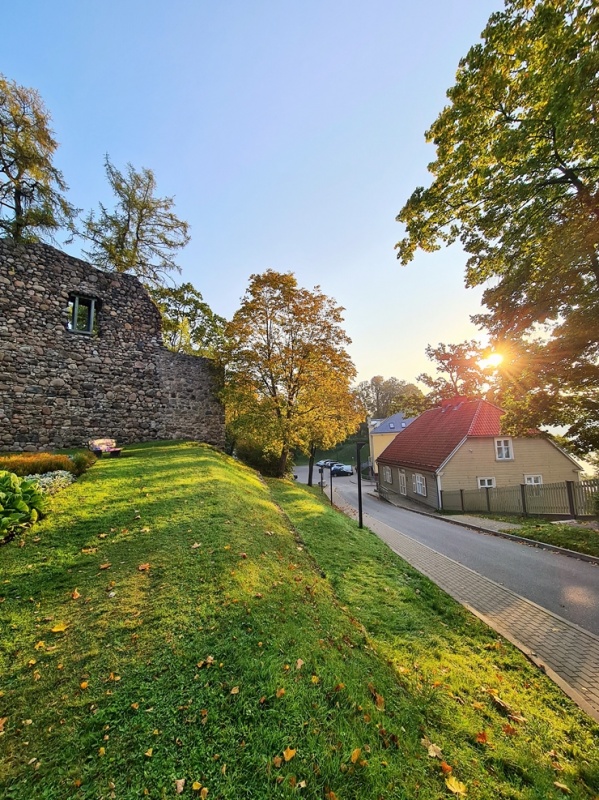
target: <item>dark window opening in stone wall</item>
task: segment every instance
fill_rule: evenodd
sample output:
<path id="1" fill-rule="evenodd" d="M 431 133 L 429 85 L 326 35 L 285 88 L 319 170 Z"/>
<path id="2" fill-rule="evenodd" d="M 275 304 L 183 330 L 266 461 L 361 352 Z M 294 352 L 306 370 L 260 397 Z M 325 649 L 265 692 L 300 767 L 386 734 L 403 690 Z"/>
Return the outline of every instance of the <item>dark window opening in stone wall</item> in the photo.
<path id="1" fill-rule="evenodd" d="M 89 298 L 76 295 L 69 296 L 68 313 L 68 319 L 67 326 L 69 331 L 91 335 L 98 335 L 98 314 L 100 307 L 100 301 L 94 298 Z"/>

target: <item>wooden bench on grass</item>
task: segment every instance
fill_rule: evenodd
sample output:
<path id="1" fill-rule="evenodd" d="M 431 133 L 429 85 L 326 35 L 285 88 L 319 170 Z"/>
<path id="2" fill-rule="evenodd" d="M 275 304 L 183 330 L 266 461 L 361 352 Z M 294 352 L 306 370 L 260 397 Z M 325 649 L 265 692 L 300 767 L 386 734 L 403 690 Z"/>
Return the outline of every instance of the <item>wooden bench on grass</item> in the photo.
<path id="1" fill-rule="evenodd" d="M 117 447 L 116 440 L 108 438 L 100 438 L 100 439 L 89 440 L 89 449 L 99 458 L 106 454 L 112 457 L 117 457 L 121 455 L 122 448 Z"/>

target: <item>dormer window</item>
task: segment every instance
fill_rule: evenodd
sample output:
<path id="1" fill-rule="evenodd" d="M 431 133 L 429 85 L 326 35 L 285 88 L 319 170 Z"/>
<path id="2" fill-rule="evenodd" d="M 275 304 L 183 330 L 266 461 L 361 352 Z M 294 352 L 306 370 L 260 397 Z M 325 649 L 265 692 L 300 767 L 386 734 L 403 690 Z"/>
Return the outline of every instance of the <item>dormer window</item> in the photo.
<path id="1" fill-rule="evenodd" d="M 98 333 L 97 320 L 97 315 L 100 305 L 100 301 L 94 298 L 85 297 L 78 295 L 71 295 L 69 298 L 68 311 L 68 319 L 67 326 L 69 331 L 91 335 Z"/>
<path id="2" fill-rule="evenodd" d="M 395 428 L 395 424 L 393 423 L 389 423 L 389 427 L 390 429 L 394 429 Z"/>
<path id="3" fill-rule="evenodd" d="M 512 440 L 508 438 L 495 438 L 496 458 L 498 460 L 513 460 L 513 455 Z"/>

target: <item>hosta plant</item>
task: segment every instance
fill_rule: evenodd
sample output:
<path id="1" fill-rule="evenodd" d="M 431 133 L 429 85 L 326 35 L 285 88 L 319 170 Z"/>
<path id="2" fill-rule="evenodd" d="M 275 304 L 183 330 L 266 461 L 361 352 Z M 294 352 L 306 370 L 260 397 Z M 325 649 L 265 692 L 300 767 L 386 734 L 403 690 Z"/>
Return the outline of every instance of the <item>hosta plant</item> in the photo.
<path id="1" fill-rule="evenodd" d="M 20 529 L 35 522 L 46 510 L 47 502 L 36 481 L 23 479 L 14 474 L 7 471 L 0 471 L 0 541 L 11 537 Z"/>

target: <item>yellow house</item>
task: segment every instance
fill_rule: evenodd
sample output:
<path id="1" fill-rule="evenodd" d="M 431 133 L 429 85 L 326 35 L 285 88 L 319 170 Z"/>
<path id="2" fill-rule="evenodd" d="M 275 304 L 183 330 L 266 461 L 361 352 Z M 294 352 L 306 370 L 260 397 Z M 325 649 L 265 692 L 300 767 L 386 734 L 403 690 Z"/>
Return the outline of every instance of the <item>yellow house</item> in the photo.
<path id="1" fill-rule="evenodd" d="M 383 420 L 377 419 L 368 420 L 370 456 L 373 469 L 376 477 L 377 471 L 377 460 L 387 447 L 395 438 L 401 432 L 417 418 L 415 417 L 407 418 L 401 413 L 397 413 Z"/>
<path id="2" fill-rule="evenodd" d="M 501 433 L 501 409 L 484 400 L 455 397 L 419 415 L 401 435 L 396 437 L 378 457 L 378 482 L 380 495 L 391 501 L 405 497 L 435 508 L 442 508 L 442 492 L 497 488 L 522 485 L 535 486 L 579 480 L 582 467 L 549 438 L 541 433 L 527 437 L 511 437 Z"/>

